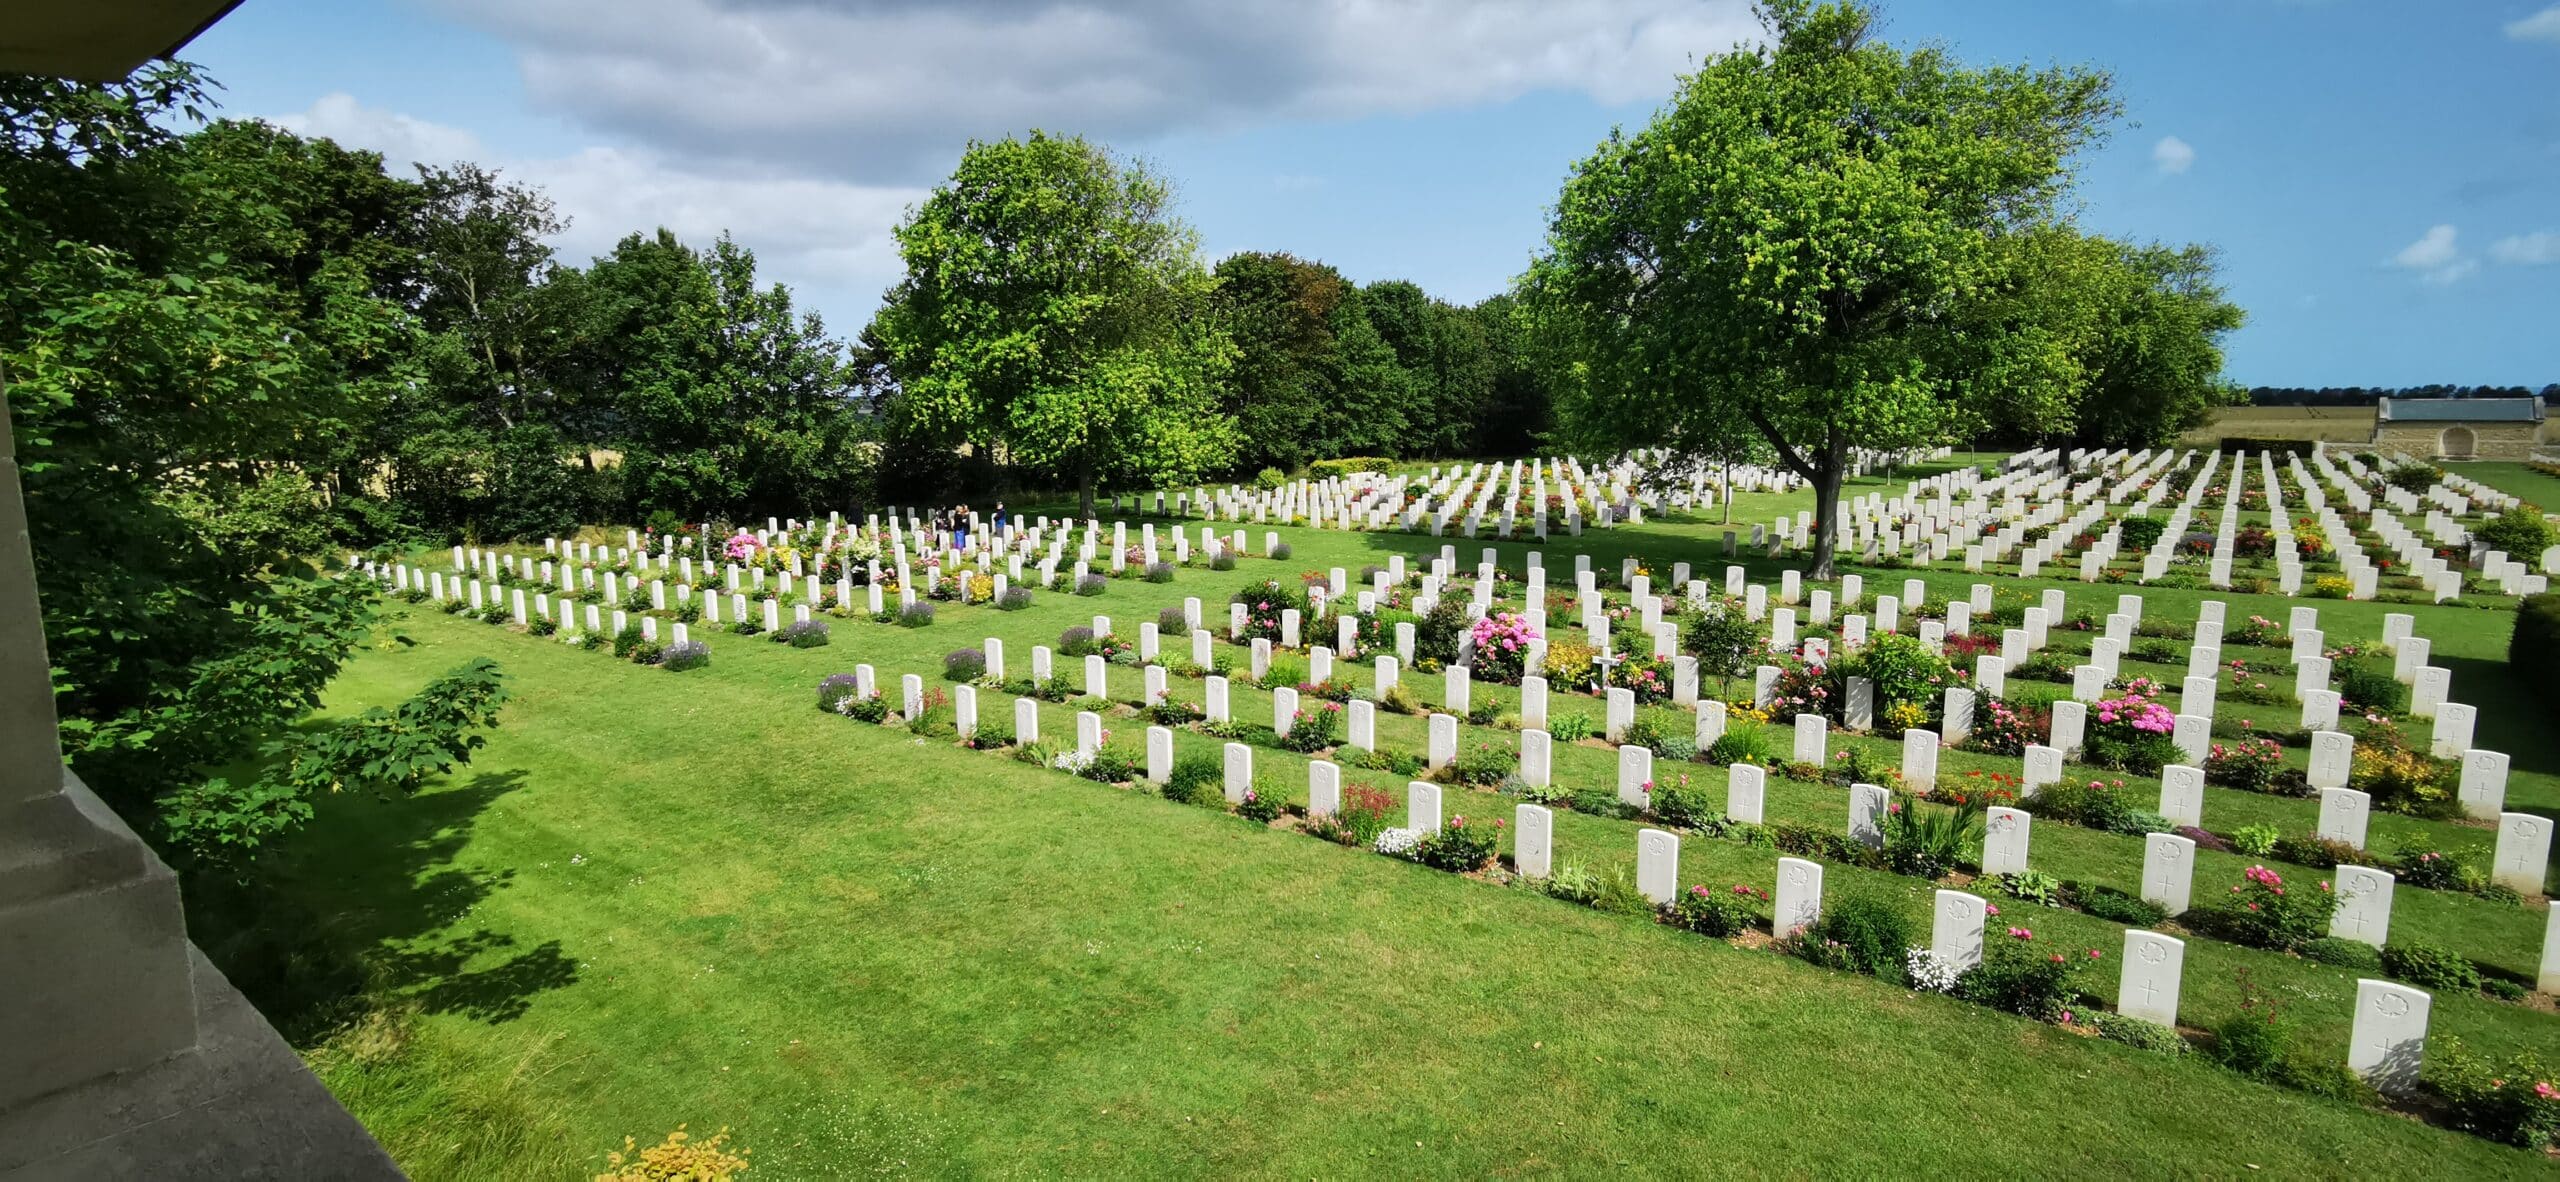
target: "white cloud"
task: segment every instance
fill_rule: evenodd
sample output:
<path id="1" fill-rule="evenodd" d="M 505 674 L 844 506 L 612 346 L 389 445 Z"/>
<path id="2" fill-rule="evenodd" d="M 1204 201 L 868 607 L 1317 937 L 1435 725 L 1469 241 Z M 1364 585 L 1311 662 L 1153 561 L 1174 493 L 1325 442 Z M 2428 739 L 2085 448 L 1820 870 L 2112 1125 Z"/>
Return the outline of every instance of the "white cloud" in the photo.
<path id="1" fill-rule="evenodd" d="M 2477 269 L 2477 261 L 2463 256 L 2458 248 L 2456 227 L 2448 224 L 2440 224 L 2430 228 L 2418 239 L 2396 253 L 2390 260 L 2393 265 L 2419 272 L 2424 281 L 2434 284 L 2449 284 L 2468 276 Z"/>
<path id="2" fill-rule="evenodd" d="M 2560 43 L 2560 5 L 2554 5 L 2535 14 L 2518 20 L 2504 26 L 2505 35 L 2510 39 L 2523 41 L 2532 40 Z"/>
<path id="3" fill-rule="evenodd" d="M 2160 173 L 2173 175 L 2186 173 L 2191 167 L 2196 157 L 2195 149 L 2185 141 L 2173 135 L 2164 137 L 2156 143 L 2152 151 L 2152 158 Z"/>
<path id="4" fill-rule="evenodd" d="M 2490 253 L 2500 263 L 2532 265 L 2539 264 L 2560 264 L 2560 231 L 2540 231 L 2531 233 L 2506 237 L 2493 244 Z"/>
<path id="5" fill-rule="evenodd" d="M 290 130 L 380 152 L 397 172 L 414 163 L 441 165 L 468 158 L 546 191 L 570 225 L 555 241 L 567 261 L 580 263 L 611 248 L 623 235 L 665 227 L 693 246 L 707 245 L 723 231 L 758 253 L 761 275 L 800 288 L 869 297 L 902 273 L 892 230 L 908 206 L 923 199 L 922 190 L 687 166 L 652 150 L 595 145 L 565 156 L 516 158 L 491 152 L 469 131 L 362 104 L 338 92 L 319 99 L 310 109 L 274 120 Z M 837 324 L 834 331 L 850 334 L 859 324 Z"/>
<path id="6" fill-rule="evenodd" d="M 681 156 L 732 161 L 762 161 L 862 180 L 914 183 L 938 177 L 968 138 L 1009 135 L 1035 126 L 1113 141 L 1233 127 L 1271 118 L 1343 118 L 1498 102 L 1537 90 L 1576 90 L 1613 104 L 1666 94 L 1676 74 L 1759 33 L 1745 0 L 1237 0 L 875 0 L 827 5 L 800 0 L 437 0 L 512 44 L 533 102 Z"/>

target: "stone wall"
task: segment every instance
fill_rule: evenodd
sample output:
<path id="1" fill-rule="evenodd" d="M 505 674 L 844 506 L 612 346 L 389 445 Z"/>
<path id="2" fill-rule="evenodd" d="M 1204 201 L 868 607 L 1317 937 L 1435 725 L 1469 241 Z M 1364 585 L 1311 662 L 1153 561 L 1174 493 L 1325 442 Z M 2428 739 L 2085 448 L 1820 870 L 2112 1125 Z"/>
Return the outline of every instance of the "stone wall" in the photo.
<path id="1" fill-rule="evenodd" d="M 2465 423 L 2420 421 L 2379 424 L 2373 441 L 2379 447 L 2428 458 L 2467 458 L 2524 461 L 2539 443 L 2540 423 Z M 2466 431 L 2472 443 L 2466 455 L 2462 445 L 2462 435 Z"/>

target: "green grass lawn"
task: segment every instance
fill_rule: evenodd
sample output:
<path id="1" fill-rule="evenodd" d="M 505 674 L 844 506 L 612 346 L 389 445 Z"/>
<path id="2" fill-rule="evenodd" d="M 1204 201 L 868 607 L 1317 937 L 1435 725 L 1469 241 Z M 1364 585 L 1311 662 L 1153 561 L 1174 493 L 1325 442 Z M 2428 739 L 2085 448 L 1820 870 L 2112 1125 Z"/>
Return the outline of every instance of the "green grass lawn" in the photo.
<path id="1" fill-rule="evenodd" d="M 412 801 L 336 798 L 268 873 L 270 951 L 197 925 L 355 1112 L 418 1177 L 566 1177 L 594 1170 L 623 1137 L 733 1126 L 767 1178 L 896 1171 L 1077 1173 L 2059 1172 L 2095 1168 L 2368 1173 L 2428 1167 L 2500 1175 L 2543 1169 L 2542 1160 L 2467 1137 L 1753 951 L 1456 877 L 813 710 L 813 683 L 858 661 L 935 678 L 943 652 L 1001 636 L 1017 669 L 1065 626 L 1109 613 L 1124 633 L 1192 594 L 1211 610 L 1247 580 L 1438 552 L 1440 538 L 1299 529 L 1292 558 L 1079 598 L 1052 594 L 1020 614 L 948 606 L 931 629 L 839 622 L 833 647 L 806 651 L 714 633 L 711 669 L 670 675 L 416 608 L 332 690 L 333 711 L 389 702 L 473 655 L 503 661 L 519 695 L 474 767 Z M 2463 700 L 2482 704 L 2480 742 L 2515 756 L 2509 806 L 2560 813 L 2560 766 L 2533 683 L 2503 665 L 2504 611 L 2412 609 Z M 2204 1024 L 2234 1008 L 2239 966 L 2291 1005 L 2312 1059 L 2338 1054 L 2355 974 L 2194 938 L 2184 1013 Z M 2531 972 L 2543 913 L 2404 888 L 2394 922 L 2520 975 Z M 1577 548 L 1612 573 L 1622 552 L 1721 573 L 1716 523 L 1690 520 L 1553 538 L 1547 564 L 1566 585 Z M 2509 1003 L 2443 997 L 2435 1028 L 2493 1048 L 2560 1047 L 2555 1019 Z M 2137 840 L 2040 824 L 2035 862 L 2057 874 L 2131 886 Z M 1558 812 L 1558 859 L 1606 868 L 1633 862 L 1635 823 Z M 1775 854 L 1694 836 L 1683 848 L 1683 882 L 1770 881 Z M 2045 910 L 2034 926 L 2111 958 L 2085 985 L 2111 995 L 2120 926 Z M 2265 818 L 2308 829 L 2310 803 L 2212 789 L 2208 826 Z M 1836 824 L 1846 814 L 1837 790 L 1771 780 L 1769 812 Z M 2281 619 L 2281 598 L 2149 590 L 2151 614 L 2188 619 L 2206 597 Z M 1927 904 L 1918 881 L 1834 867 L 1829 886 Z M 1574 746 L 1557 751 L 1559 780 L 1612 783 L 1611 752 Z M 2322 602 L 2332 638 L 2378 635 L 2383 606 Z M 1263 749 L 1257 767 L 1303 797 L 1303 758 Z M 1380 746 L 1420 750 L 1421 720 L 1382 715 Z M 1740 524 L 1811 506 L 1794 495 L 1744 498 Z M 2002 586 L 2065 586 L 2077 609 L 2127 589 L 2003 578 Z M 2460 828 L 2384 817 L 2375 832 L 2456 838 Z M 1512 801 L 1451 789 L 1450 811 L 1509 811 Z M 1980 579 L 1954 571 L 1922 574 L 1936 598 Z M 1269 697 L 1237 687 L 1238 718 L 1268 719 Z M 985 695 L 989 728 L 1007 729 L 1010 700 Z M 1891 593 L 1908 572 L 1867 572 L 1870 594 Z M 1947 752 L 1946 775 L 2003 762 Z M 1136 697 L 1137 670 L 1114 668 L 1114 697 Z M 1072 734 L 1067 709 L 1049 706 L 1043 732 Z M 1144 724 L 1120 718 L 1113 744 L 1134 747 Z M 2200 896 L 2245 861 L 2200 872 Z M 1485 543 L 1450 540 L 1470 565 Z"/>
<path id="2" fill-rule="evenodd" d="M 2560 509 L 2560 478 L 2536 470 L 2522 462 L 2476 461 L 2450 465 L 2448 470 L 2550 510 Z M 2518 556 L 2528 563 L 2538 563 L 2539 555 Z"/>
<path id="3" fill-rule="evenodd" d="M 358 664 L 336 695 L 342 705 L 392 700 L 452 663 L 495 649 L 517 679 L 507 724 L 471 771 L 411 802 L 335 799 L 289 863 L 285 887 L 322 912 L 329 939 L 365 951 L 384 1012 L 314 1051 L 323 1078 L 418 1177 L 572 1176 L 627 1134 L 732 1125 L 771 1178 L 897 1171 L 1300 1174 L 1941 1169 L 1993 1173 L 2126 1169 L 2528 1172 L 2539 1160 L 2464 1137 L 1798 963 L 1337 847 L 806 709 L 788 649 L 731 644 L 709 671 L 671 676 L 433 616 Z"/>

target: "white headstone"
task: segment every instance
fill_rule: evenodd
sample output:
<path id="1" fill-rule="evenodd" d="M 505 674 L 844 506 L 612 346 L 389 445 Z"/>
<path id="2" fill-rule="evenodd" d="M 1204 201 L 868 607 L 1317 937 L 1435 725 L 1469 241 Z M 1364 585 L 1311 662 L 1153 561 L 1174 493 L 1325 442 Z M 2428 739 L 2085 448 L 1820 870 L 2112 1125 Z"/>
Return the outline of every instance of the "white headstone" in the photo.
<path id="1" fill-rule="evenodd" d="M 2499 818 L 2491 875 L 2492 881 L 2530 897 L 2542 894 L 2549 860 L 2554 824 L 2550 819 L 2534 814 L 2508 812 Z"/>
<path id="2" fill-rule="evenodd" d="M 2118 1009 L 2122 1015 L 2171 1027 L 2176 1025 L 2183 964 L 2184 941 L 2163 934 L 2139 929 L 2125 931 L 2119 980 Z"/>
<path id="3" fill-rule="evenodd" d="M 2494 819 L 2502 813 L 2510 761 L 2506 754 L 2475 747 L 2463 754 L 2458 799 L 2465 815 L 2477 819 Z"/>
<path id="4" fill-rule="evenodd" d="M 2013 808 L 1994 807 L 1987 810 L 1984 852 L 1981 862 L 1983 873 L 1989 875 L 2015 873 L 2028 869 L 2030 814 Z"/>
<path id="5" fill-rule="evenodd" d="M 2159 906 L 2173 916 L 2185 913 L 2191 903 L 2195 842 L 2175 834 L 2154 833 L 2146 835 L 2140 897 Z"/>
<path id="6" fill-rule="evenodd" d="M 2315 835 L 2324 840 L 2343 842 L 2359 850 L 2365 848 L 2367 828 L 2370 815 L 2370 802 L 2367 793 L 2343 788 L 2321 789 Z"/>
<path id="7" fill-rule="evenodd" d="M 1778 861 L 1773 907 L 1773 933 L 1782 938 L 1795 936 L 1818 920 L 1821 912 L 1823 867 L 1818 864 L 1796 857 L 1781 857 Z"/>
<path id="8" fill-rule="evenodd" d="M 2309 786 L 2315 789 L 2342 788 L 2348 784 L 2351 772 L 2354 748 L 2354 736 L 2338 731 L 2319 731 L 2312 734 L 2307 779 Z"/>
<path id="9" fill-rule="evenodd" d="M 1874 849 L 1881 849 L 1885 841 L 1884 828 L 1887 812 L 1892 802 L 1892 794 L 1881 786 L 1869 784 L 1853 784 L 1850 789 L 1849 837 Z"/>
<path id="10" fill-rule="evenodd" d="M 1422 781 L 1412 781 L 1408 783 L 1407 800 L 1407 827 L 1426 833 L 1435 833 L 1441 830 L 1441 790 L 1437 785 Z"/>
<path id="11" fill-rule="evenodd" d="M 1966 892 L 1938 889 L 1935 894 L 1931 949 L 1942 962 L 1964 969 L 1976 967 L 1983 961 L 1986 900 Z"/>
<path id="12" fill-rule="evenodd" d="M 1827 764 L 1827 719 L 1820 714 L 1801 713 L 1794 716 L 1792 758 L 1793 762 L 1821 766 Z"/>
<path id="13" fill-rule="evenodd" d="M 1308 766 L 1309 778 L 1309 797 L 1308 814 L 1311 819 L 1335 815 L 1340 809 L 1340 768 L 1336 764 L 1323 760 L 1311 760 Z"/>
<path id="14" fill-rule="evenodd" d="M 1455 758 L 1458 739 L 1458 719 L 1451 715 L 1435 713 L 1429 716 L 1427 740 L 1427 766 L 1435 770 L 1449 765 Z"/>
<path id="15" fill-rule="evenodd" d="M 2161 815 L 2176 825 L 2200 826 L 2205 778 L 2202 768 L 2188 765 L 2171 764 L 2162 767 Z"/>
<path id="16" fill-rule="evenodd" d="M 1653 828 L 1639 829 L 1637 879 L 1638 891 L 1658 906 L 1672 902 L 1677 892 L 1680 839 L 1677 835 Z"/>
<path id="17" fill-rule="evenodd" d="M 1735 763 L 1728 768 L 1727 818 L 1733 822 L 1757 825 L 1763 823 L 1765 792 L 1765 770 L 1756 765 Z"/>
<path id="18" fill-rule="evenodd" d="M 2332 937 L 2368 943 L 2378 948 L 2386 943 L 2391 917 L 2394 876 L 2376 868 L 2354 865 L 2336 866 L 2333 880 L 2335 904 L 2327 934 Z"/>
<path id="19" fill-rule="evenodd" d="M 2383 980 L 2362 979 L 2358 981 L 2347 1066 L 2385 1094 L 2406 1094 L 2416 1088 L 2420 1072 L 2431 1004 L 2429 993 Z"/>
<path id="20" fill-rule="evenodd" d="M 1553 813 L 1547 808 L 1532 804 L 1522 804 L 1516 807 L 1513 827 L 1515 872 L 1526 878 L 1544 878 L 1550 875 L 1552 867 Z"/>
<path id="21" fill-rule="evenodd" d="M 1246 792 L 1253 784 L 1253 748 L 1237 741 L 1223 744 L 1222 783 L 1225 798 L 1231 805 L 1244 802 Z"/>

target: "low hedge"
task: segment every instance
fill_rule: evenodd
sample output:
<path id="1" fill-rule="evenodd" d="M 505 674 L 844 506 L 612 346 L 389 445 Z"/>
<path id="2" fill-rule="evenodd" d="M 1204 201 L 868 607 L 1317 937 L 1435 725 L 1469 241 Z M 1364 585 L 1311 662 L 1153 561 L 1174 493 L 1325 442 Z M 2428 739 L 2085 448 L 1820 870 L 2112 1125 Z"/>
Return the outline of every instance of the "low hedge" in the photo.
<path id="1" fill-rule="evenodd" d="M 2218 449 L 2223 452 L 2243 451 L 2306 456 L 2313 454 L 2316 444 L 2310 440 L 2223 436 L 2219 442 Z"/>

